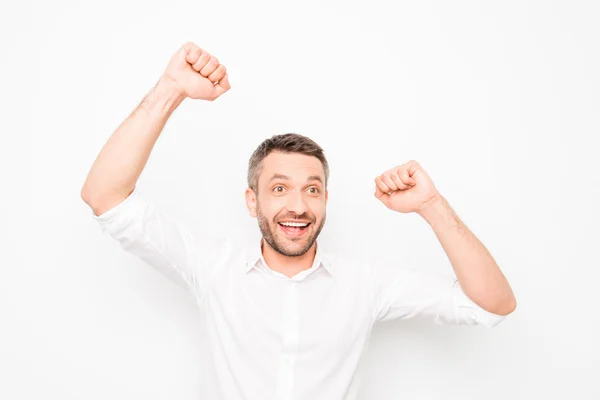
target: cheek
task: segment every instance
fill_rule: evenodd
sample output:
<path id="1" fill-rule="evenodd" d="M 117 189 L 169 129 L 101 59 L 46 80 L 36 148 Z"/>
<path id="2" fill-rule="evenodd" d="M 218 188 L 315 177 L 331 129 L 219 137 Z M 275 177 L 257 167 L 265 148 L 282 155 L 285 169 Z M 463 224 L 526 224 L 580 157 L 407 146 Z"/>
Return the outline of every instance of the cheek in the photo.
<path id="1" fill-rule="evenodd" d="M 326 204 L 323 202 L 319 202 L 314 204 L 311 208 L 312 211 L 315 216 L 320 219 L 325 215 L 326 211 Z"/>
<path id="2" fill-rule="evenodd" d="M 265 205 L 261 204 L 260 208 L 260 212 L 264 217 L 266 219 L 271 223 L 275 218 L 281 211 L 284 208 L 278 206 L 272 202 L 267 205 Z"/>

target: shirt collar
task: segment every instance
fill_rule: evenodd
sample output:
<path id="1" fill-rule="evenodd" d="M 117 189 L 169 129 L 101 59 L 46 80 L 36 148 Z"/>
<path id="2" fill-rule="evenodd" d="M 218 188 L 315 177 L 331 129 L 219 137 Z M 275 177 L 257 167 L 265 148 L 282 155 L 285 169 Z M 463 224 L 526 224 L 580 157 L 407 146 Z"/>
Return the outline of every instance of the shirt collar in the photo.
<path id="1" fill-rule="evenodd" d="M 263 238 L 261 238 L 257 245 L 248 247 L 246 253 L 246 264 L 244 269 L 244 273 L 248 273 L 261 259 L 266 266 L 266 262 L 263 257 L 262 250 Z M 333 259 L 332 255 L 324 251 L 318 240 L 315 241 L 316 247 L 316 253 L 313 265 L 322 265 L 332 277 L 335 277 Z"/>

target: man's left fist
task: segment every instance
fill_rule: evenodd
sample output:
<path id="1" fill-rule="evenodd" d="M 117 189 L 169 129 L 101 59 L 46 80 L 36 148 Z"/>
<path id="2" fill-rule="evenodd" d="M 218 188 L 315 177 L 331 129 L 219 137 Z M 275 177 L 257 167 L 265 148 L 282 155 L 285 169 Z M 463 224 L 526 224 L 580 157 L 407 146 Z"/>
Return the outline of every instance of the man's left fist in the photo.
<path id="1" fill-rule="evenodd" d="M 388 170 L 375 178 L 376 188 L 374 195 L 386 205 L 389 209 L 403 213 L 416 212 L 421 211 L 424 205 L 440 196 L 431 179 L 422 167 L 416 161 L 413 160 Z"/>

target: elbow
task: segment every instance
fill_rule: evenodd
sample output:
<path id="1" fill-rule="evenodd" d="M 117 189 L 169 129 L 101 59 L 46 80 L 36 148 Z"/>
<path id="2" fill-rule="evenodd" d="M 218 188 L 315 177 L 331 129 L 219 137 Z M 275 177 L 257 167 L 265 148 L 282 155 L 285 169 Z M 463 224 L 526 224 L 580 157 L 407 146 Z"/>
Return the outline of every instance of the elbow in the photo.
<path id="1" fill-rule="evenodd" d="M 89 204 L 90 198 L 86 190 L 85 186 L 83 186 L 80 192 L 80 196 L 83 201 L 87 204 Z"/>
<path id="2" fill-rule="evenodd" d="M 492 312 L 498 315 L 505 316 L 510 314 L 515 311 L 517 304 L 515 296 L 511 296 L 510 299 L 504 301 L 497 305 Z"/>
<path id="3" fill-rule="evenodd" d="M 81 191 L 80 194 L 81 199 L 91 208 L 93 209 L 96 215 L 98 215 L 97 210 L 96 211 L 97 206 L 95 206 L 99 203 L 96 197 L 84 186 Z"/>
<path id="4" fill-rule="evenodd" d="M 511 295 L 500 299 L 496 298 L 488 298 L 487 301 L 477 302 L 480 307 L 489 312 L 501 316 L 505 316 L 510 314 L 515 311 L 517 303 L 515 297 L 511 294 Z"/>
<path id="5" fill-rule="evenodd" d="M 123 202 L 126 199 L 133 193 L 135 186 L 132 188 L 127 188 L 117 193 L 111 194 L 110 195 L 105 193 L 101 195 L 96 191 L 86 190 L 85 185 L 81 191 L 80 195 L 82 199 L 93 211 L 94 215 L 99 216 Z"/>
<path id="6" fill-rule="evenodd" d="M 513 295 L 510 302 L 508 309 L 508 313 L 510 313 L 514 312 L 517 306 L 516 298 Z"/>
<path id="7" fill-rule="evenodd" d="M 82 186 L 80 192 L 80 196 L 83 201 L 87 204 L 89 205 L 93 199 L 93 193 L 94 191 L 90 184 L 89 180 L 86 180 Z"/>

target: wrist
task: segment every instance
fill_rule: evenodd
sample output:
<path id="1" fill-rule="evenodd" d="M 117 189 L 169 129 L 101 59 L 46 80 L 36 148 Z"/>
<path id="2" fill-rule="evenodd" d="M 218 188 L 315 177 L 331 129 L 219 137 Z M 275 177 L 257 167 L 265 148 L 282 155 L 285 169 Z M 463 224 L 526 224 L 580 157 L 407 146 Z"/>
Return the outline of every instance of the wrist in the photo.
<path id="1" fill-rule="evenodd" d="M 427 221 L 431 223 L 437 215 L 441 215 L 445 207 L 445 199 L 438 193 L 430 199 L 421 205 L 417 213 Z"/>
<path id="2" fill-rule="evenodd" d="M 185 90 L 183 89 L 175 79 L 166 74 L 163 74 L 158 81 L 157 86 L 159 85 L 163 88 L 165 92 L 173 96 L 184 99 L 187 97 Z"/>
<path id="3" fill-rule="evenodd" d="M 158 81 L 155 86 L 149 94 L 147 104 L 149 110 L 164 112 L 168 114 L 172 113 L 186 97 L 185 93 L 181 87 L 171 78 L 165 75 L 163 75 Z"/>

